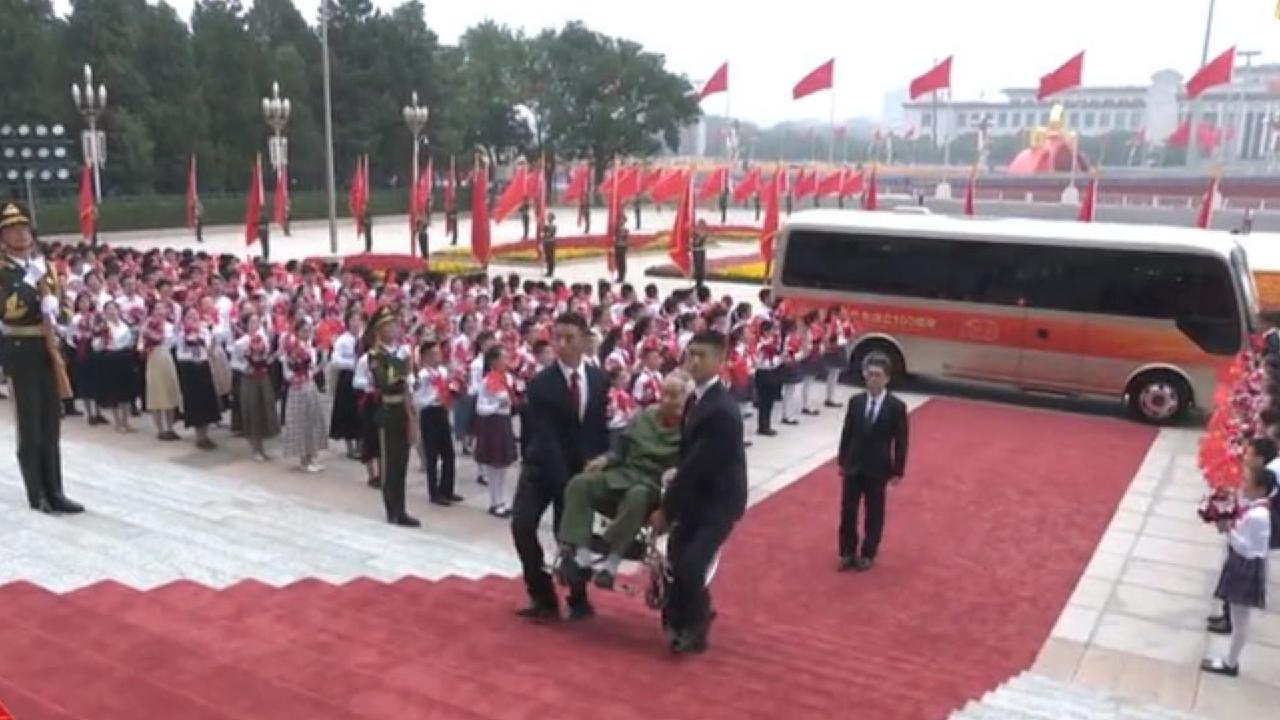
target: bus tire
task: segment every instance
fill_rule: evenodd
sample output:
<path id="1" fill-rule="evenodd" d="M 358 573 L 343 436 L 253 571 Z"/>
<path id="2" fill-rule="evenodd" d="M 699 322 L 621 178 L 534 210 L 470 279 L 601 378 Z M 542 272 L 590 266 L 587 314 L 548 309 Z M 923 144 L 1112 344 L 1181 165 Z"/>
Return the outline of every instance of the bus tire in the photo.
<path id="1" fill-rule="evenodd" d="M 1192 403 L 1192 392 L 1186 380 L 1176 373 L 1165 370 L 1154 370 L 1140 374 L 1132 380 L 1126 393 L 1130 412 L 1138 419 L 1144 422 L 1156 425 L 1167 425 L 1175 423 L 1183 419 Z"/>
<path id="2" fill-rule="evenodd" d="M 882 357 L 888 360 L 890 365 L 889 382 L 890 386 L 898 386 L 906 377 L 905 363 L 901 353 L 896 346 L 886 340 L 875 339 L 865 341 L 855 347 L 850 359 L 850 371 L 857 386 L 863 386 L 862 373 L 863 365 L 869 357 Z"/>

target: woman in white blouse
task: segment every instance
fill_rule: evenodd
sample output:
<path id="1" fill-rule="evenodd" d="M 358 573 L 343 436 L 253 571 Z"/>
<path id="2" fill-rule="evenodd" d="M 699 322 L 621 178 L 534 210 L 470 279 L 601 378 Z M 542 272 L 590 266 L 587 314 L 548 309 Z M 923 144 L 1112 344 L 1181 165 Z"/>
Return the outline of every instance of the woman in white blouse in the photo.
<path id="1" fill-rule="evenodd" d="M 314 328 L 309 318 L 304 317 L 295 322 L 293 336 L 279 349 L 283 378 L 287 386 L 285 421 L 283 435 L 283 452 L 285 456 L 299 457 L 301 471 L 312 473 L 325 469 L 315 461 L 319 451 L 328 448 L 321 400 L 315 381 L 317 370 L 317 355 L 314 345 Z"/>
<path id="2" fill-rule="evenodd" d="M 136 382 L 134 376 L 134 332 L 120 315 L 119 306 L 113 301 L 108 301 L 104 305 L 92 339 L 94 374 L 98 379 L 96 400 L 98 407 L 110 409 L 115 430 L 121 433 L 134 432 L 129 424 L 130 406 L 136 398 Z"/>
<path id="3" fill-rule="evenodd" d="M 341 440 L 345 443 L 347 458 L 359 459 L 358 444 L 360 436 L 360 421 L 357 395 L 353 385 L 354 370 L 358 359 L 358 339 L 363 332 L 364 318 L 358 310 L 351 310 L 346 319 L 346 331 L 334 341 L 329 365 L 335 373 L 332 406 L 328 437 L 334 440 Z"/>
<path id="4" fill-rule="evenodd" d="M 160 302 L 151 306 L 150 317 L 142 324 L 137 342 L 139 352 L 144 361 L 145 395 L 146 408 L 153 416 L 158 438 L 163 441 L 175 441 L 181 438 L 174 430 L 175 412 L 181 408 L 181 391 L 173 355 L 175 327 L 169 320 L 169 308 Z"/>
<path id="5" fill-rule="evenodd" d="M 175 339 L 175 355 L 182 398 L 184 422 L 186 426 L 195 430 L 197 447 L 204 450 L 212 450 L 217 446 L 208 438 L 208 426 L 220 421 L 221 411 L 214 387 L 209 362 L 209 353 L 212 340 L 210 331 L 201 320 L 196 308 L 188 308 L 183 315 L 181 324 Z"/>

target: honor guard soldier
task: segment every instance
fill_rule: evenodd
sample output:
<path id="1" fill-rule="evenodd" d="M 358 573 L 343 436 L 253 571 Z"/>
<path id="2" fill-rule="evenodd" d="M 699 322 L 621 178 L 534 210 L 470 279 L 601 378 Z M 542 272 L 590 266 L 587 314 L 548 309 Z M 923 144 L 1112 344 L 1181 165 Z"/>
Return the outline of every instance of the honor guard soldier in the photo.
<path id="1" fill-rule="evenodd" d="M 445 214 L 446 226 L 445 230 L 451 239 L 450 245 L 457 245 L 458 237 L 458 216 L 456 208 L 451 203 L 446 209 Z"/>
<path id="2" fill-rule="evenodd" d="M 705 284 L 706 262 L 706 247 L 708 231 L 705 219 L 698 219 L 692 234 L 691 245 L 692 265 L 693 275 L 696 287 L 701 287 Z"/>
<path id="3" fill-rule="evenodd" d="M 541 231 L 540 242 L 541 240 L 543 254 L 546 265 L 546 277 L 553 277 L 555 272 L 556 252 L 556 238 L 557 230 L 554 213 L 548 213 Z"/>
<path id="4" fill-rule="evenodd" d="M 262 260 L 265 262 L 269 261 L 270 231 L 270 226 L 269 219 L 265 215 L 261 216 L 257 225 L 257 237 L 262 249 Z"/>
<path id="5" fill-rule="evenodd" d="M 197 200 L 195 205 L 194 220 L 194 224 L 195 236 L 198 243 L 203 243 L 204 210 L 202 202 Z"/>
<path id="6" fill-rule="evenodd" d="M 727 186 L 721 190 L 718 200 L 718 207 L 720 214 L 720 222 L 722 226 L 727 223 L 727 212 L 730 201 L 730 192 Z"/>
<path id="7" fill-rule="evenodd" d="M 409 395 L 412 372 L 409 362 L 393 344 L 396 338 L 396 319 L 392 310 L 384 306 L 375 311 L 367 331 L 374 341 L 368 357 L 369 371 L 381 405 L 376 416 L 381 450 L 382 491 L 388 522 L 405 527 L 419 527 L 420 522 L 406 513 L 406 474 L 412 440 L 413 425 L 410 416 L 412 406 Z"/>
<path id="8" fill-rule="evenodd" d="M 363 214 L 361 221 L 365 238 L 365 252 L 368 253 L 372 252 L 373 245 L 372 234 L 372 217 L 370 212 L 366 209 Z"/>
<path id="9" fill-rule="evenodd" d="M 519 207 L 519 213 L 522 226 L 522 240 L 527 240 L 529 235 L 531 212 L 531 205 L 526 197 L 521 203 Z"/>
<path id="10" fill-rule="evenodd" d="M 613 239 L 613 249 L 617 274 L 617 282 L 621 283 L 625 282 L 627 253 L 629 234 L 626 224 L 626 214 L 619 213 Z"/>
<path id="11" fill-rule="evenodd" d="M 416 222 L 416 239 L 421 256 L 424 260 L 429 257 L 429 239 L 428 224 L 425 218 L 418 218 Z"/>
<path id="12" fill-rule="evenodd" d="M 12 397 L 15 402 L 18 434 L 17 457 L 31 509 L 47 514 L 80 513 L 84 508 L 66 497 L 63 491 L 59 446 L 60 438 L 61 400 L 71 396 L 70 383 L 54 332 L 51 318 L 60 312 L 60 290 L 55 270 L 39 257 L 27 212 L 17 202 L 0 204 L 0 312 L 3 318 L 3 333 L 0 337 L 0 361 L 10 382 Z"/>
<path id="13" fill-rule="evenodd" d="M 591 226 L 591 210 L 589 192 L 584 191 L 578 206 L 578 223 L 583 229 L 583 234 L 589 235 Z"/>

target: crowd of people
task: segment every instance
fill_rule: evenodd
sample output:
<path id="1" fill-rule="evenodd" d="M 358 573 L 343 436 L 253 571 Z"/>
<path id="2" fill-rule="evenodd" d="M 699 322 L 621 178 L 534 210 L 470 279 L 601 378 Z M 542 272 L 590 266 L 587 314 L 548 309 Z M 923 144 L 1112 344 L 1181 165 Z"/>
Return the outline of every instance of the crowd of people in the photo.
<path id="1" fill-rule="evenodd" d="M 782 313 L 765 288 L 755 304 L 713 295 L 705 286 L 661 294 L 656 285 L 576 284 L 511 275 L 443 277 L 429 273 L 381 272 L 315 262 L 255 263 L 188 250 L 49 244 L 44 255 L 61 290 L 64 308 L 57 327 L 74 395 L 64 402 L 64 414 L 123 433 L 138 432 L 139 416 L 148 414 L 158 442 L 181 442 L 179 423 L 202 451 L 217 448 L 208 430 L 223 423 L 248 444 L 256 461 L 271 462 L 267 441 L 280 436 L 280 452 L 305 472 L 322 472 L 321 453 L 333 441 L 366 466 L 368 485 L 380 488 L 386 473 L 381 427 L 387 404 L 370 368 L 371 352 L 379 345 L 404 363 L 408 382 L 402 386 L 433 503 L 446 506 L 461 500 L 455 489 L 457 456 L 473 457 L 478 481 L 488 489 L 490 514 L 506 518 L 511 512 L 510 470 L 520 458 L 524 393 L 533 374 L 553 361 L 551 336 L 554 317 L 573 310 L 589 321 L 587 360 L 604 371 L 608 384 L 608 427 L 616 440 L 639 410 L 659 403 L 664 377 L 681 364 L 689 339 L 702 330 L 717 330 L 728 338 L 723 381 L 762 435 L 775 435 L 774 406 L 780 405 L 783 426 L 835 406 L 837 378 L 847 365 L 852 326 L 842 309 Z M 390 522 L 416 524 L 399 507 L 388 509 Z"/>

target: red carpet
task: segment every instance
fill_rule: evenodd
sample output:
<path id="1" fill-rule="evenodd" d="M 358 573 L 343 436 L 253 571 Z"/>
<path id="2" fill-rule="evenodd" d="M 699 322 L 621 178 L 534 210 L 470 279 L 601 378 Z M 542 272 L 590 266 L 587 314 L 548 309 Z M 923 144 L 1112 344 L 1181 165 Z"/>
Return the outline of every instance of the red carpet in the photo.
<path id="1" fill-rule="evenodd" d="M 105 582 L 61 597 L 22 582 L 0 588 L 0 698 L 19 720 L 232 719 L 584 718 L 614 720 L 669 718 L 938 718 L 1028 665 L 1050 630 L 1155 432 L 1123 421 L 938 399 L 913 414 L 912 453 L 907 481 L 891 493 L 888 528 L 879 563 L 869 575 L 834 573 L 838 486 L 828 465 L 751 510 L 731 541 L 715 589 L 720 616 L 708 655 L 673 660 L 662 648 L 655 620 L 638 599 L 597 594 L 598 618 L 587 625 L 529 626 L 509 614 L 523 598 L 520 583 L 508 579 L 380 582 L 361 580 L 337 587 L 312 580 L 279 589 L 248 581 L 219 592 L 183 581 L 145 593 Z"/>

